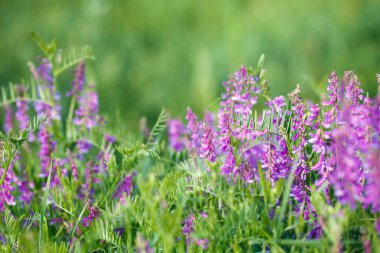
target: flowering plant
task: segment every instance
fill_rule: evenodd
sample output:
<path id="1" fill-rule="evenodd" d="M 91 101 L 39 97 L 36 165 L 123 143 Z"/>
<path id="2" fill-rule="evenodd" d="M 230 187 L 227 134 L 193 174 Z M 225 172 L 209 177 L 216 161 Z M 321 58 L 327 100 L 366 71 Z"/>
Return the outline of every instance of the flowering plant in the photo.
<path id="1" fill-rule="evenodd" d="M 137 136 L 127 132 L 122 125 L 112 124 L 99 115 L 99 103 L 96 88 L 87 72 L 87 61 L 93 58 L 89 48 L 67 51 L 57 50 L 55 43 L 46 43 L 34 36 L 44 55 L 35 62 L 29 64 L 32 75 L 29 83 L 14 85 L 2 90 L 3 131 L 1 135 L 0 200 L 0 248 L 6 252 L 20 251 L 89 252 L 97 251 L 140 252 L 172 251 L 187 252 L 253 251 L 295 252 L 304 249 L 311 251 L 332 251 L 376 250 L 380 245 L 379 195 L 380 191 L 380 94 L 371 99 L 364 93 L 356 75 L 348 70 L 340 81 L 334 71 L 328 80 L 327 94 L 318 104 L 302 101 L 300 87 L 286 95 L 271 98 L 261 58 L 257 69 L 242 67 L 224 83 L 224 88 L 216 114 L 206 112 L 202 120 L 188 107 L 185 124 L 179 119 L 169 118 L 164 110 L 151 130 Z M 71 69 L 74 75 L 70 88 L 65 91 L 60 75 Z M 166 146 L 166 128 L 169 144 Z"/>

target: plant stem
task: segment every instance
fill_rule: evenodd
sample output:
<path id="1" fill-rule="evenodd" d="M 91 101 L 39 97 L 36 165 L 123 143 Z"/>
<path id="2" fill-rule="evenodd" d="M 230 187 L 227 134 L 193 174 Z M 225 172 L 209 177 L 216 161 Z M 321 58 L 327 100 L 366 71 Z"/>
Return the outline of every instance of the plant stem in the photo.
<path id="1" fill-rule="evenodd" d="M 74 110 L 75 106 L 76 96 L 72 96 L 70 104 L 69 112 L 67 120 L 67 134 L 69 137 L 73 137 L 71 135 L 71 123 L 73 119 Z"/>
<path id="2" fill-rule="evenodd" d="M 14 152 L 13 151 L 10 155 L 10 156 L 7 161 L 6 167 L 0 181 L 0 188 L 5 180 L 5 177 L 9 169 L 9 168 L 14 156 Z"/>

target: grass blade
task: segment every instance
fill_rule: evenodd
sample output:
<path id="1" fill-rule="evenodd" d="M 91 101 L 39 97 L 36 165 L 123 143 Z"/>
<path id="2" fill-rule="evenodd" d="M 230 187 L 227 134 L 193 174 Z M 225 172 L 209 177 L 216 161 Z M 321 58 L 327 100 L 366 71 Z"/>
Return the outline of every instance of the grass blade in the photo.
<path id="1" fill-rule="evenodd" d="M 87 207 L 88 203 L 88 201 L 87 201 L 78 218 L 75 224 L 72 228 L 66 241 L 66 245 L 68 246 L 73 235 L 80 221 L 81 220 L 84 213 Z"/>
<path id="2" fill-rule="evenodd" d="M 50 164 L 50 168 L 48 177 L 45 189 L 45 193 L 44 193 L 42 205 L 40 213 L 41 213 L 40 218 L 40 222 L 39 239 L 38 244 L 39 252 L 41 252 L 42 240 L 42 228 L 45 217 L 45 213 L 46 209 L 48 194 L 49 196 L 51 177 L 52 167 L 52 162 L 53 158 L 51 158 Z"/>

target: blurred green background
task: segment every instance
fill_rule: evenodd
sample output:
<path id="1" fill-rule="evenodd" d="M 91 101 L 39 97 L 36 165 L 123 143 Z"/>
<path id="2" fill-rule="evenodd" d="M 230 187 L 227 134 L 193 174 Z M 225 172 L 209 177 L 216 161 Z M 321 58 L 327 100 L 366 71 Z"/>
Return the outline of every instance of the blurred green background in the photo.
<path id="1" fill-rule="evenodd" d="M 18 0 L 7 1 L 0 0 L 0 84 L 4 85 L 11 81 L 17 81 L 28 76 L 27 60 L 33 60 L 39 51 L 28 34 L 33 30 L 47 40 L 55 39 L 60 47 L 64 48 L 88 44 L 92 46 L 97 60 L 90 65 L 100 92 L 101 112 L 112 115 L 119 113 L 130 128 L 137 128 L 140 116 L 147 116 L 150 123 L 154 120 L 164 105 L 173 115 L 184 115 L 186 107 L 191 106 L 199 113 L 218 98 L 223 80 L 243 64 L 255 66 L 262 52 L 266 55 L 267 78 L 271 84 L 272 95 L 288 93 L 298 83 L 302 85 L 304 97 L 316 99 L 316 90 L 322 90 L 331 71 L 336 70 L 341 76 L 344 70 L 355 70 L 366 90 L 374 95 L 376 88 L 376 73 L 380 73 L 380 1 L 342 0 L 307 1 L 303 0 L 283 1 L 240 1 L 152 0 L 148 1 L 92 0 L 61 1 L 37 0 L 32 1 Z M 71 85 L 68 78 L 62 84 Z"/>

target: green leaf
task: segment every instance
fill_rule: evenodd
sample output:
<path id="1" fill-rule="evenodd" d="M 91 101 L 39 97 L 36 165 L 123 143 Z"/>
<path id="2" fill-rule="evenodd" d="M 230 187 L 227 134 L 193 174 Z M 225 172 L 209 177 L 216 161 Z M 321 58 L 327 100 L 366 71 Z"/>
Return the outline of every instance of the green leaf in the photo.
<path id="1" fill-rule="evenodd" d="M 258 70 L 262 70 L 264 63 L 265 59 L 265 55 L 263 53 L 260 57 L 258 64 Z"/>
<path id="2" fill-rule="evenodd" d="M 47 43 L 43 40 L 41 36 L 34 32 L 30 32 L 32 33 L 30 34 L 33 40 L 42 51 L 44 52 L 45 56 L 51 59 L 52 56 L 56 50 L 56 44 L 53 40 L 49 43 Z"/>
<path id="3" fill-rule="evenodd" d="M 69 245 L 71 238 L 72 238 L 75 231 L 87 207 L 88 203 L 88 201 L 87 201 L 78 218 L 75 224 L 71 229 L 68 238 L 67 236 L 66 245 Z"/>
<path id="4" fill-rule="evenodd" d="M 153 148 L 159 141 L 159 139 L 161 135 L 165 130 L 167 125 L 167 115 L 165 109 L 163 108 L 153 128 L 152 129 L 148 138 L 147 145 L 149 148 Z"/>
<path id="5" fill-rule="evenodd" d="M 11 137 L 9 138 L 10 142 L 16 146 L 16 149 L 19 149 L 22 145 L 26 139 L 27 135 L 26 137 L 26 131 L 24 130 L 21 134 L 20 136 L 15 137 Z"/>
<path id="6" fill-rule="evenodd" d="M 79 49 L 76 48 L 68 50 L 63 52 L 62 56 L 62 62 L 58 64 L 57 68 L 54 72 L 54 76 L 57 76 L 69 68 L 78 64 L 83 61 L 88 59 L 95 60 L 95 58 L 92 53 L 92 49 L 90 46 L 86 46 Z"/>
<path id="7" fill-rule="evenodd" d="M 39 240 L 38 242 L 39 250 L 41 253 L 42 239 L 43 234 L 42 232 L 42 228 L 45 218 L 46 207 L 47 203 L 47 199 L 49 194 L 51 178 L 52 167 L 52 160 L 51 158 L 50 164 L 50 168 L 48 177 L 45 189 L 45 194 L 44 192 L 43 200 L 40 213 L 41 213 L 40 220 Z"/>

